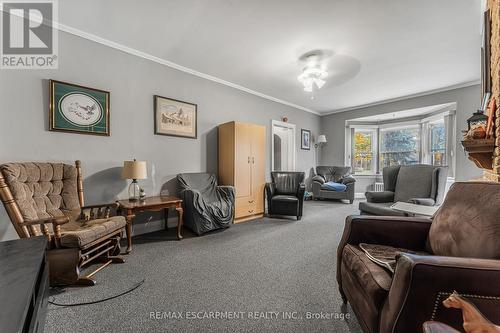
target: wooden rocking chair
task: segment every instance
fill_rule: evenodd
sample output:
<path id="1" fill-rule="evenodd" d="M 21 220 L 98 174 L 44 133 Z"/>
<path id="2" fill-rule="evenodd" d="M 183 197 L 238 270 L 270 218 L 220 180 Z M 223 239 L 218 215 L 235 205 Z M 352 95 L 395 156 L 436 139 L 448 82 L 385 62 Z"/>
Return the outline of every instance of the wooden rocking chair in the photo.
<path id="1" fill-rule="evenodd" d="M 11 163 L 0 165 L 0 197 L 11 221 L 20 238 L 25 238 L 44 235 L 48 238 L 47 258 L 49 263 L 50 285 L 96 285 L 92 276 L 112 262 L 123 263 L 123 259 L 119 257 L 120 251 L 120 239 L 126 224 L 125 218 L 116 214 L 117 204 L 111 204 L 84 206 L 82 173 L 80 161 L 76 161 L 75 166 L 61 163 Z M 98 268 L 85 276 L 80 273 L 82 267 L 95 262 L 103 262 Z"/>

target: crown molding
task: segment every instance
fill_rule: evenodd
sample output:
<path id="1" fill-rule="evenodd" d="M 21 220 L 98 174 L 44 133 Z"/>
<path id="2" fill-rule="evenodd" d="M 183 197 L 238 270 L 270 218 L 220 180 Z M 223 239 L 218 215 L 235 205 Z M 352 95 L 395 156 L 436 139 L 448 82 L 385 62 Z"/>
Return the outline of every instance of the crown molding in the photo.
<path id="1" fill-rule="evenodd" d="M 325 116 L 343 112 L 351 111 L 369 107 L 386 104 L 399 101 L 430 95 L 457 89 L 464 88 L 481 84 L 480 80 L 471 81 L 450 86 L 429 90 L 424 92 L 407 95 L 390 99 L 383 100 L 371 103 L 350 107 L 339 109 L 324 113 L 320 113 L 321 116 Z"/>
<path id="2" fill-rule="evenodd" d="M 63 32 L 85 39 L 104 45 L 122 52 L 142 58 L 183 72 L 208 80 L 260 97 L 265 99 L 291 107 L 317 115 L 321 115 L 320 113 L 305 107 L 279 99 L 251 89 L 223 79 L 204 73 L 152 55 L 124 45 L 72 27 L 57 22 L 57 29 Z"/>

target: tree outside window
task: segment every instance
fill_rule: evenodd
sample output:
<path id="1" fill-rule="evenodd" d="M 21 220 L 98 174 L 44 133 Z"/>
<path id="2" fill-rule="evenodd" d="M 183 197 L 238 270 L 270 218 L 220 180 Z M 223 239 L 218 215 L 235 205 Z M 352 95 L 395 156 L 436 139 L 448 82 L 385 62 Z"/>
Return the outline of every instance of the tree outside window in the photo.
<path id="1" fill-rule="evenodd" d="M 430 151 L 431 161 L 430 161 L 432 165 L 441 166 L 446 165 L 446 134 L 445 129 L 444 122 L 434 123 L 429 125 L 430 145 Z"/>
<path id="2" fill-rule="evenodd" d="M 380 130 L 380 171 L 385 167 L 395 165 L 407 165 L 418 164 L 420 159 L 420 132 L 418 127 L 408 127 L 410 128 L 387 129 Z"/>
<path id="3" fill-rule="evenodd" d="M 371 174 L 374 172 L 373 167 L 373 132 L 367 131 L 356 131 L 354 135 L 354 153 L 353 166 L 355 174 Z"/>

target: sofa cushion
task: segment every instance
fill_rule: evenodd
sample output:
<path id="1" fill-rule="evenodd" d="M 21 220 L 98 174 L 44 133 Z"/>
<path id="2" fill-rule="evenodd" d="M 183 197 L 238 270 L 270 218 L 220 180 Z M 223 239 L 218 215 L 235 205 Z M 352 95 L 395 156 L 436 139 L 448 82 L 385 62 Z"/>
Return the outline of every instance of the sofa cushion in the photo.
<path id="1" fill-rule="evenodd" d="M 457 182 L 452 185 L 443 204 L 435 215 L 429 233 L 428 246 L 435 255 L 479 258 L 490 259 L 500 259 L 500 183 L 486 182 Z"/>
<path id="2" fill-rule="evenodd" d="M 389 207 L 395 203 L 391 202 L 378 203 L 370 202 L 360 202 L 359 205 L 359 210 L 363 213 L 365 213 L 369 215 L 390 216 L 404 216 L 406 215 L 402 212 L 397 211 Z"/>
<path id="3" fill-rule="evenodd" d="M 342 254 L 341 270 L 342 278 L 342 287 L 348 296 L 353 308 L 358 309 L 357 317 L 362 321 L 362 325 L 369 329 L 370 332 L 378 332 L 378 323 L 379 313 L 387 297 L 392 281 L 391 274 L 385 269 L 371 261 L 359 247 L 349 244 L 344 247 Z"/>
<path id="4" fill-rule="evenodd" d="M 61 246 L 71 248 L 80 248 L 100 238 L 125 227 L 126 221 L 123 216 L 115 216 L 110 218 L 90 220 L 86 222 L 76 221 L 72 221 L 61 226 Z"/>
<path id="5" fill-rule="evenodd" d="M 409 166 L 401 166 L 397 178 L 395 193 L 395 202 L 401 201 L 404 202 L 412 198 L 430 198 L 433 187 L 435 173 L 434 172 L 436 167 L 429 165 L 411 165 Z"/>

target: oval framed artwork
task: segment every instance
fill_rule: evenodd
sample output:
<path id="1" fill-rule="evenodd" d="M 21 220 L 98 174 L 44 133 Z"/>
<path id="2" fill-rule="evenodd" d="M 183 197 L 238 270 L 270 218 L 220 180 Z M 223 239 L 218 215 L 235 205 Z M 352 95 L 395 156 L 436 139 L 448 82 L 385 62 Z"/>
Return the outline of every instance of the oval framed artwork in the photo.
<path id="1" fill-rule="evenodd" d="M 60 131 L 64 132 L 110 136 L 110 126 L 109 103 L 110 93 L 106 91 L 58 81 L 50 80 L 50 91 L 49 122 L 51 131 Z"/>

